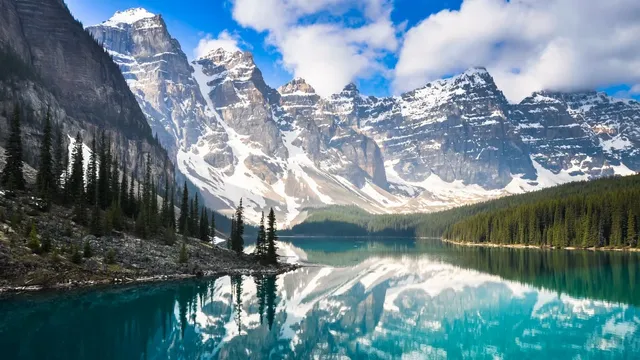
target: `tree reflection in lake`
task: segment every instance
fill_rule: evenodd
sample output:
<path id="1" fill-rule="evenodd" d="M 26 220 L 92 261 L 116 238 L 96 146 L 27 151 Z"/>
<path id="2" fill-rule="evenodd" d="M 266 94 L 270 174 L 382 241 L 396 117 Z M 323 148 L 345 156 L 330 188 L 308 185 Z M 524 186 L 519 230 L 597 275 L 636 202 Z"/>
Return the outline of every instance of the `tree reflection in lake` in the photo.
<path id="1" fill-rule="evenodd" d="M 307 251 L 304 244 L 294 249 L 286 249 L 294 245 L 280 244 L 282 249 L 304 255 L 311 263 L 321 258 L 334 264 L 309 266 L 277 277 L 257 276 L 239 276 L 64 294 L 35 295 L 0 301 L 0 343 L 3 359 L 262 359 L 267 358 L 298 359 L 334 357 L 378 359 L 408 357 L 447 358 L 636 358 L 640 355 L 640 310 L 636 307 L 638 260 L 637 254 L 528 251 L 524 250 L 463 248 L 437 243 L 400 242 L 396 239 L 392 242 L 379 241 L 343 244 L 335 251 L 326 240 L 324 250 L 316 244 Z"/>

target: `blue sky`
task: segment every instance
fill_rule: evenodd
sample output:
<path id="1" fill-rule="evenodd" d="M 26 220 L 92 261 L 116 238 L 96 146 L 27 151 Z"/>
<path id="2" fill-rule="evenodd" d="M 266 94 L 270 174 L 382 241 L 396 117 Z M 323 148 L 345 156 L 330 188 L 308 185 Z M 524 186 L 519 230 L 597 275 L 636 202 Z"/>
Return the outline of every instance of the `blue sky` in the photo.
<path id="1" fill-rule="evenodd" d="M 86 26 L 102 22 L 119 10 L 140 7 L 163 16 L 171 34 L 180 41 L 184 51 L 191 59 L 201 39 L 208 37 L 216 39 L 224 32 L 231 35 L 239 48 L 251 51 L 268 84 L 276 88 L 296 76 L 304 77 L 321 93 L 333 93 L 351 81 L 356 83 L 363 93 L 381 96 L 399 93 L 422 85 L 428 81 L 454 74 L 472 66 L 486 66 L 510 100 L 516 101 L 536 90 L 544 88 L 562 90 L 599 89 L 618 96 L 638 98 L 640 91 L 640 48 L 627 40 L 622 34 L 640 29 L 639 20 L 624 15 L 640 9 L 636 0 L 619 0 L 618 5 L 605 7 L 608 2 L 596 0 L 580 1 L 581 7 L 570 7 L 577 0 L 559 0 L 510 2 L 506 0 L 210 0 L 183 0 L 178 2 L 165 0 L 112 0 L 108 1 L 66 0 L 72 12 Z"/>

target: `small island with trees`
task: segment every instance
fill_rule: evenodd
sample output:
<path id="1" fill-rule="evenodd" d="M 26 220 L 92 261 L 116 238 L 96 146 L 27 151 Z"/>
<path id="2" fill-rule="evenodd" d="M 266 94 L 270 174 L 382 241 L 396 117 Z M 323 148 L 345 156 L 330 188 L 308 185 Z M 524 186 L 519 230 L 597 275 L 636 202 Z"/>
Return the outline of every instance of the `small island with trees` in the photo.
<path id="1" fill-rule="evenodd" d="M 6 149 L 1 159 L 6 160 L 0 175 L 0 291 L 33 290 L 48 288 L 68 288 L 100 284 L 138 282 L 202 276 L 252 274 L 271 275 L 293 270 L 295 265 L 279 264 L 276 249 L 277 234 L 275 213 L 270 209 L 266 228 L 263 220 L 258 230 L 256 250 L 251 254 L 244 254 L 244 208 L 239 206 L 232 220 L 228 238 L 216 225 L 216 218 L 227 220 L 201 204 L 197 193 L 190 197 L 187 182 L 177 191 L 170 170 L 163 174 L 163 186 L 157 183 L 151 171 L 151 155 L 147 154 L 140 173 L 127 173 L 125 159 L 119 160 L 106 132 L 92 134 L 88 151 L 79 132 L 70 143 L 71 154 L 67 153 L 66 143 L 61 126 L 53 123 L 48 111 L 44 120 L 37 170 L 23 163 L 23 148 L 21 136 L 21 117 L 24 111 L 16 104 L 11 118 Z M 175 199 L 181 199 L 178 211 Z M 226 239 L 218 244 L 215 240 Z"/>

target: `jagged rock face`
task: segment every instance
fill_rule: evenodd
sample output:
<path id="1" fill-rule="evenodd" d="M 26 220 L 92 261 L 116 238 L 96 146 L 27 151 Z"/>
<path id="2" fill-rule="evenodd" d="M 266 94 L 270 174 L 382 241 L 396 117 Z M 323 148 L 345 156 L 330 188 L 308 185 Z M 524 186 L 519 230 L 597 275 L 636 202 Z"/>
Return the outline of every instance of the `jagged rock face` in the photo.
<path id="1" fill-rule="evenodd" d="M 588 124 L 573 117 L 566 103 L 549 96 L 546 92 L 532 94 L 514 107 L 511 115 L 512 121 L 518 128 L 524 141 L 529 145 L 532 159 L 551 171 L 555 173 L 566 171 L 576 175 L 581 175 L 585 174 L 591 177 L 606 175 L 613 175 L 612 169 L 604 169 L 605 157 L 603 151 Z"/>
<path id="2" fill-rule="evenodd" d="M 613 99 L 602 93 L 589 92 L 581 93 L 549 93 L 550 96 L 565 102 L 572 116 L 579 122 L 585 122 L 597 138 L 597 142 L 604 152 L 607 159 L 613 164 L 618 165 L 622 163 L 634 171 L 640 171 L 640 103 L 633 100 L 627 100 Z"/>
<path id="3" fill-rule="evenodd" d="M 383 156 L 377 143 L 352 126 L 342 121 L 338 115 L 337 105 L 330 101 L 326 101 L 316 94 L 314 89 L 302 79 L 296 79 L 284 85 L 278 90 L 281 95 L 280 104 L 286 119 L 285 124 L 293 124 L 297 127 L 304 129 L 299 137 L 303 147 L 312 159 L 321 167 L 346 178 L 359 187 L 363 187 L 368 178 L 378 186 L 384 188 L 388 187 L 384 166 Z"/>
<path id="4" fill-rule="evenodd" d="M 86 28 L 97 41 L 103 44 L 118 65 L 146 115 L 153 130 L 174 157 L 180 148 L 188 149 L 196 144 L 204 136 L 209 144 L 215 144 L 206 155 L 209 162 L 221 168 L 232 164 L 232 158 L 227 155 L 231 151 L 226 144 L 228 140 L 225 133 L 206 106 L 206 102 L 193 75 L 193 69 L 189 63 L 177 40 L 171 37 L 161 16 L 152 14 L 143 9 L 137 8 L 117 13 L 110 19 L 98 25 Z"/>
<path id="5" fill-rule="evenodd" d="M 502 188 L 511 182 L 513 174 L 523 174 L 528 178 L 535 178 L 535 172 L 529 159 L 527 150 L 513 126 L 509 122 L 506 115 L 510 107 L 501 91 L 497 88 L 490 75 L 483 69 L 473 69 L 453 78 L 434 82 L 422 88 L 404 94 L 397 98 L 379 99 L 373 98 L 354 98 L 352 107 L 342 107 L 351 110 L 345 112 L 343 116 L 350 124 L 355 122 L 349 118 L 357 118 L 360 125 L 380 143 L 387 161 L 402 178 L 415 182 L 423 181 L 433 174 L 448 182 L 461 180 L 466 184 L 477 184 L 489 189 Z"/>
<path id="6" fill-rule="evenodd" d="M 272 104 L 277 104 L 279 94 L 267 86 L 262 77 L 260 70 L 256 67 L 251 54 L 247 52 L 236 52 L 232 53 L 219 49 L 196 61 L 194 65 L 199 66 L 203 74 L 210 79 L 205 85 L 211 89 L 205 96 L 209 97 L 225 123 L 241 135 L 248 135 L 250 140 L 259 144 L 268 156 L 286 156 L 285 149 L 276 123 L 274 119 L 274 111 Z"/>
<path id="7" fill-rule="evenodd" d="M 79 131 L 87 141 L 95 131 L 105 130 L 111 137 L 116 155 L 121 159 L 125 159 L 129 170 L 142 169 L 145 153 L 151 153 L 154 164 L 154 173 L 158 175 L 164 172 L 164 168 L 169 162 L 166 152 L 155 142 L 146 119 L 118 67 L 73 17 L 62 1 L 56 0 L 0 0 L 0 51 L 10 54 L 21 60 L 32 75 L 16 73 L 12 80 L 0 84 L 4 109 L 10 115 L 14 102 L 21 102 L 28 111 L 24 123 L 23 134 L 26 160 L 34 165 L 37 161 L 37 152 L 42 126 L 47 108 L 51 109 L 53 120 L 62 124 L 65 133 L 74 136 Z M 0 124 L 6 124 L 6 117 L 3 113 L 0 117 Z"/>

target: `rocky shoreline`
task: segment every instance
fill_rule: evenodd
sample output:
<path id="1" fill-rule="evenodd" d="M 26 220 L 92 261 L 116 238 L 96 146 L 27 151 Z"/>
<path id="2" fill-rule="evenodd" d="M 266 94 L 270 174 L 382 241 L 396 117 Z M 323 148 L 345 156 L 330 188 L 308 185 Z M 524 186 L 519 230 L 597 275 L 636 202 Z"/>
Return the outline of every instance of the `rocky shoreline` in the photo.
<path id="1" fill-rule="evenodd" d="M 627 247 L 623 248 L 597 247 L 582 248 L 580 247 L 566 247 L 560 248 L 552 246 L 540 246 L 520 244 L 507 244 L 485 243 L 475 243 L 455 241 L 446 239 L 441 239 L 443 242 L 459 246 L 478 247 L 506 248 L 519 249 L 537 249 L 560 250 L 566 250 L 573 251 L 577 250 L 596 251 L 608 251 L 631 252 L 640 252 L 640 248 L 631 248 Z"/>
<path id="2" fill-rule="evenodd" d="M 243 275 L 247 276 L 260 275 L 278 275 L 298 269 L 301 265 L 293 264 L 282 264 L 278 267 L 273 269 L 264 269 L 260 270 L 250 269 L 232 269 L 217 271 L 207 271 L 202 274 L 176 274 L 160 275 L 132 278 L 118 278 L 98 280 L 75 281 L 71 280 L 67 282 L 45 286 L 39 285 L 15 286 L 4 286 L 0 287 L 0 298 L 4 295 L 45 291 L 61 291 L 95 287 L 141 284 L 200 278 L 204 279 L 209 278 L 216 278 L 224 276 Z"/>
<path id="3" fill-rule="evenodd" d="M 33 198 L 25 196 L 10 198 L 0 195 L 0 294 L 5 294 L 46 290 L 66 290 L 78 288 L 122 284 L 130 284 L 229 275 L 276 275 L 296 269 L 300 265 L 294 264 L 262 265 L 253 254 L 239 254 L 211 242 L 204 242 L 198 239 L 174 235 L 172 239 L 162 236 L 144 239 L 131 235 L 129 231 L 119 232 L 113 231 L 101 237 L 87 235 L 88 229 L 72 221 L 73 215 L 69 208 L 54 206 L 49 212 L 43 212 Z M 32 228 L 41 244 L 48 242 L 50 249 L 35 251 L 29 244 L 32 238 Z M 87 246 L 91 251 L 84 253 Z"/>

